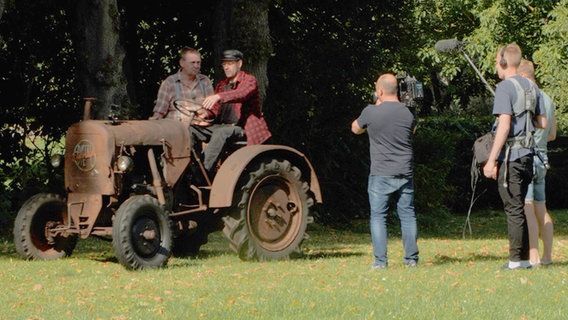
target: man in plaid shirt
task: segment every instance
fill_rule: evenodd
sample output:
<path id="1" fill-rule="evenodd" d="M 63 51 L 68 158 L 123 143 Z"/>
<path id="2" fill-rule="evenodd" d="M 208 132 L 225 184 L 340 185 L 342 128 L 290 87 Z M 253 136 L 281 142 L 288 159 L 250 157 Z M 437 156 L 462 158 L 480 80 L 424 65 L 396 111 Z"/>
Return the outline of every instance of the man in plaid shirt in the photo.
<path id="1" fill-rule="evenodd" d="M 157 99 L 156 104 L 153 110 L 153 115 L 148 119 L 152 120 L 164 118 L 179 120 L 189 125 L 190 113 L 184 110 L 192 105 L 201 105 L 206 97 L 214 94 L 212 83 L 208 77 L 200 73 L 201 63 L 201 54 L 196 49 L 185 47 L 180 51 L 180 58 L 179 62 L 180 68 L 178 72 L 167 77 L 160 86 Z M 176 106 L 173 102 L 178 101 Z"/>
<path id="2" fill-rule="evenodd" d="M 210 173 L 227 143 L 246 139 L 248 145 L 261 144 L 272 136 L 262 115 L 259 91 L 256 77 L 241 70 L 243 55 L 239 50 L 227 50 L 223 52 L 222 65 L 226 78 L 216 85 L 215 94 L 207 97 L 203 103 L 203 107 L 213 114 L 216 120 L 216 124 L 206 127 L 193 127 L 197 140 L 209 142 L 204 152 L 204 166 Z"/>

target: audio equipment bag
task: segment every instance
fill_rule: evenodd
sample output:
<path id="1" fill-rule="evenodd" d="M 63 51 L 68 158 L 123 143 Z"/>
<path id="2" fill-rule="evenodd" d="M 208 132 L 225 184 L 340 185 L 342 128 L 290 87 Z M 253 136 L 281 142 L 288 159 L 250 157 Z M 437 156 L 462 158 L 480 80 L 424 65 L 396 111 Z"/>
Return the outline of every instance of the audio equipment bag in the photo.
<path id="1" fill-rule="evenodd" d="M 494 139 L 494 132 L 489 132 L 484 135 L 476 139 L 473 146 L 473 152 L 474 162 L 477 167 L 483 167 L 488 160 L 490 154 Z"/>

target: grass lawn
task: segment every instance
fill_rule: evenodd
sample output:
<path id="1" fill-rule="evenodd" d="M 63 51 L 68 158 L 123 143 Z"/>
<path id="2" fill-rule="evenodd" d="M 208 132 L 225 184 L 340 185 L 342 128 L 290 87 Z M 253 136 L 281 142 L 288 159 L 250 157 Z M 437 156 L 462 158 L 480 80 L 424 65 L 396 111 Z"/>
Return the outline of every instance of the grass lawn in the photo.
<path id="1" fill-rule="evenodd" d="M 0 319 L 528 319 L 565 319 L 568 312 L 568 210 L 551 211 L 555 220 L 554 265 L 530 270 L 507 271 L 501 269 L 508 257 L 505 216 L 501 211 L 474 213 L 472 217 L 473 238 L 462 239 L 463 215 L 439 223 L 439 227 L 427 232 L 421 232 L 419 242 L 421 260 L 417 269 L 408 269 L 402 263 L 402 246 L 395 227 L 390 228 L 393 234 L 389 244 L 389 269 L 374 271 L 369 269 L 373 259 L 370 238 L 365 224 L 353 226 L 350 230 L 340 230 L 314 225 L 310 225 L 310 239 L 304 243 L 304 257 L 296 260 L 275 262 L 244 262 L 228 250 L 228 245 L 221 233 L 213 233 L 197 258 L 172 258 L 164 269 L 129 272 L 116 262 L 110 243 L 95 238 L 81 239 L 71 258 L 48 262 L 24 261 L 16 255 L 10 239 L 0 242 L 0 280 L 4 285 L 0 300 Z"/>

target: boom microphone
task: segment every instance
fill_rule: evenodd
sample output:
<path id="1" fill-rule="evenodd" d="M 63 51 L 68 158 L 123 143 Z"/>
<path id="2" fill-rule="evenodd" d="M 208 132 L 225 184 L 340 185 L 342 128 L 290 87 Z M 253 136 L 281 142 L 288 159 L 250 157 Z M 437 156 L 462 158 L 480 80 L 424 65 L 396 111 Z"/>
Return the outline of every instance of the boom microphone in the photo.
<path id="1" fill-rule="evenodd" d="M 448 52 L 456 49 L 460 47 L 465 43 L 456 39 L 447 39 L 445 40 L 441 40 L 437 41 L 434 47 L 437 52 Z"/>
<path id="2" fill-rule="evenodd" d="M 456 49 L 460 49 L 460 51 L 464 56 L 472 67 L 491 93 L 495 95 L 494 89 L 487 82 L 478 69 L 466 53 L 462 48 L 466 42 L 460 41 L 456 39 L 446 39 L 437 41 L 434 47 L 436 51 L 441 53 L 448 52 L 452 51 Z"/>

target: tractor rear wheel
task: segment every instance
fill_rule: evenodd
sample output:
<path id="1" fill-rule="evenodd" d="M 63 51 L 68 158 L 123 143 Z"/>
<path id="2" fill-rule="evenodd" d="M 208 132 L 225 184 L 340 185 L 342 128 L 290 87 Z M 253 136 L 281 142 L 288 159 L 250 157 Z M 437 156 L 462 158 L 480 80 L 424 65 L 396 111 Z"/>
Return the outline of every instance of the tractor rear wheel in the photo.
<path id="1" fill-rule="evenodd" d="M 17 252 L 25 258 L 31 260 L 53 260 L 69 256 L 72 254 L 77 242 L 77 234 L 63 235 L 52 237 L 49 235 L 50 229 L 66 225 L 68 217 L 66 208 L 66 204 L 62 197 L 56 194 L 38 194 L 33 196 L 25 202 L 19 211 L 15 220 L 14 233 L 14 241 Z"/>
<path id="2" fill-rule="evenodd" d="M 172 232 L 169 218 L 156 199 L 149 196 L 133 196 L 123 203 L 117 211 L 113 226 L 113 245 L 117 259 L 128 269 L 141 269 L 162 267 L 166 265 L 171 252 L 172 242 Z"/>
<path id="3" fill-rule="evenodd" d="M 236 195 L 238 203 L 231 208 L 231 214 L 223 219 L 225 223 L 224 234 L 230 241 L 231 249 L 237 253 L 242 260 L 277 260 L 288 259 L 294 254 L 300 254 L 300 245 L 307 236 L 305 232 L 307 225 L 313 219 L 310 215 L 310 209 L 314 203 L 307 182 L 301 180 L 302 174 L 298 167 L 292 166 L 289 161 L 270 160 L 257 164 L 257 170 L 250 173 L 248 178 Z"/>

